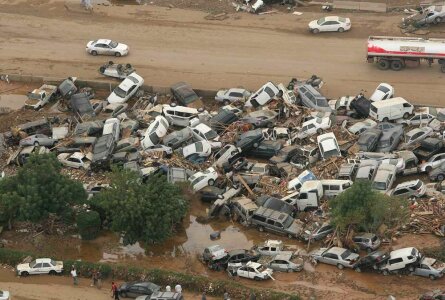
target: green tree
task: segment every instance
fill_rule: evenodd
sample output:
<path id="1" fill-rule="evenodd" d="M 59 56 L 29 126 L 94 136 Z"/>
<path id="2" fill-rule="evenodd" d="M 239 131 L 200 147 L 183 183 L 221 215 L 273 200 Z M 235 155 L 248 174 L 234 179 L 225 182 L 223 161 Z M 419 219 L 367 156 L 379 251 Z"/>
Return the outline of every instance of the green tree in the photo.
<path id="1" fill-rule="evenodd" d="M 345 230 L 349 225 L 353 225 L 359 230 L 375 232 L 380 225 L 384 224 L 390 228 L 393 228 L 402 224 L 406 221 L 409 215 L 407 200 L 397 197 L 391 197 L 372 189 L 369 181 L 359 180 L 354 183 L 352 187 L 348 189 L 335 198 L 329 201 L 332 216 L 331 220 L 334 225 L 339 227 L 340 230 Z"/>
<path id="2" fill-rule="evenodd" d="M 61 174 L 61 166 L 54 154 L 49 154 L 35 155 L 31 155 L 25 165 L 19 169 L 16 175 L 5 178 L 0 181 L 0 196 L 1 220 L 10 222 L 15 219 L 27 221 L 37 222 L 47 217 L 50 212 L 67 218 L 72 215 L 72 205 L 85 203 L 87 195 L 80 182 L 75 181 Z"/>
<path id="3" fill-rule="evenodd" d="M 89 210 L 91 211 L 83 211 L 78 214 L 76 218 L 77 226 L 82 239 L 86 240 L 90 240 L 95 239 L 98 235 L 100 231 L 101 227 L 101 221 L 99 213 L 95 211 Z"/>
<path id="4" fill-rule="evenodd" d="M 146 183 L 142 183 L 137 173 L 129 170 L 114 170 L 109 175 L 111 184 L 110 188 L 103 191 L 93 198 L 94 206 L 98 206 L 105 211 L 112 230 L 123 234 L 124 239 L 124 244 L 132 244 L 138 241 L 151 242 L 157 242 L 162 241 L 170 236 L 174 227 L 186 214 L 188 207 L 188 202 L 185 200 L 179 187 L 168 182 L 164 176 L 152 176 Z"/>

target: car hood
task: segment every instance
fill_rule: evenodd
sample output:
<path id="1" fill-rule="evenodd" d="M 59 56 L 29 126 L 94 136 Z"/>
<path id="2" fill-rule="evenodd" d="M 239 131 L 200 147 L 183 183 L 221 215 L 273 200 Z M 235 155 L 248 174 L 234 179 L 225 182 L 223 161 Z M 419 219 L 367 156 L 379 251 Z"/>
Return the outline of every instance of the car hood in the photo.
<path id="1" fill-rule="evenodd" d="M 17 265 L 16 269 L 21 270 L 25 269 L 29 269 L 29 263 L 25 263 Z"/>
<path id="2" fill-rule="evenodd" d="M 220 98 L 224 98 L 223 97 L 227 91 L 228 90 L 221 90 L 217 92 L 216 97 Z"/>
<path id="3" fill-rule="evenodd" d="M 126 44 L 118 43 L 117 47 L 113 49 L 116 49 L 114 50 L 124 51 L 128 50 L 128 46 Z"/>
<path id="4" fill-rule="evenodd" d="M 312 21 L 307 25 L 311 28 L 315 28 L 318 27 L 317 21 L 319 20 L 314 20 Z"/>
<path id="5" fill-rule="evenodd" d="M 356 253 L 352 253 L 344 260 L 349 261 L 354 261 L 358 260 L 360 256 L 358 256 L 360 255 Z"/>
<path id="6" fill-rule="evenodd" d="M 113 92 L 108 96 L 107 100 L 109 104 L 110 102 L 110 104 L 117 103 L 121 103 L 125 102 L 125 99 L 122 98 L 118 96 Z"/>

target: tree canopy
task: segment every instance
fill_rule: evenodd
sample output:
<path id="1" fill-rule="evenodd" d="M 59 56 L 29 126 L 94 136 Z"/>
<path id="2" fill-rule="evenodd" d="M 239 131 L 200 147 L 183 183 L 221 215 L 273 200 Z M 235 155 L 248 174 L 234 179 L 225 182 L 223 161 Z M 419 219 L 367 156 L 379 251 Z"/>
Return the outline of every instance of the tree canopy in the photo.
<path id="1" fill-rule="evenodd" d="M 110 188 L 103 190 L 97 196 L 93 197 L 93 205 L 104 211 L 113 231 L 119 232 L 123 234 L 124 244 L 132 244 L 138 241 L 149 242 L 159 242 L 164 240 L 170 236 L 174 227 L 186 214 L 188 207 L 188 203 L 182 195 L 181 189 L 177 186 L 169 183 L 164 176 L 151 176 L 146 183 L 141 183 L 140 177 L 136 172 L 128 170 L 114 170 L 109 175 L 111 184 Z"/>
<path id="2" fill-rule="evenodd" d="M 353 186 L 333 199 L 328 202 L 331 209 L 331 222 L 342 231 L 350 225 L 354 225 L 360 230 L 372 232 L 376 231 L 380 225 L 384 224 L 391 228 L 401 225 L 406 220 L 409 215 L 408 208 L 408 200 L 397 197 L 391 197 L 372 189 L 369 181 L 358 180 L 353 185 Z"/>
<path id="3" fill-rule="evenodd" d="M 60 174 L 61 166 L 54 154 L 31 155 L 25 165 L 19 169 L 16 175 L 4 178 L 0 182 L 0 219 L 5 222 L 10 222 L 15 219 L 27 221 L 37 222 L 47 217 L 50 212 L 64 217 L 70 217 L 72 212 L 72 205 L 85 203 L 87 195 L 81 183 L 73 180 L 66 176 Z"/>

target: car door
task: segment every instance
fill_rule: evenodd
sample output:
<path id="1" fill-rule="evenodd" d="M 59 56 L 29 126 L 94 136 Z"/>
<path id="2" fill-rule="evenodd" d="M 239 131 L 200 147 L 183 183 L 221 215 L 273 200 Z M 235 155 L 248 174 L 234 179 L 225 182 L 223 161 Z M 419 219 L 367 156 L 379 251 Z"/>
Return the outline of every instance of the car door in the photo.
<path id="1" fill-rule="evenodd" d="M 139 291 L 138 286 L 131 286 L 128 290 L 127 295 L 128 297 L 135 298 L 138 296 L 139 296 Z"/>
<path id="2" fill-rule="evenodd" d="M 50 264 L 48 263 L 42 263 L 41 272 L 41 274 L 48 274 L 52 269 Z"/>
<path id="3" fill-rule="evenodd" d="M 427 277 L 431 274 L 431 271 L 429 266 L 424 264 L 421 264 L 419 267 L 415 268 L 414 273 L 416 275 Z"/>
<path id="4" fill-rule="evenodd" d="M 409 190 L 406 188 L 403 188 L 396 190 L 393 195 L 396 196 L 404 197 L 409 196 Z"/>
<path id="5" fill-rule="evenodd" d="M 432 167 L 433 169 L 442 164 L 445 160 L 445 153 L 443 154 L 441 154 L 437 155 L 432 163 Z"/>
<path id="6" fill-rule="evenodd" d="M 32 274 L 42 274 L 42 265 L 44 264 L 40 263 L 37 263 L 32 269 L 29 273 Z"/>
<path id="7" fill-rule="evenodd" d="M 324 255 L 323 256 L 325 260 L 324 262 L 328 264 L 335 265 L 338 263 L 338 255 L 331 253 L 327 253 Z"/>

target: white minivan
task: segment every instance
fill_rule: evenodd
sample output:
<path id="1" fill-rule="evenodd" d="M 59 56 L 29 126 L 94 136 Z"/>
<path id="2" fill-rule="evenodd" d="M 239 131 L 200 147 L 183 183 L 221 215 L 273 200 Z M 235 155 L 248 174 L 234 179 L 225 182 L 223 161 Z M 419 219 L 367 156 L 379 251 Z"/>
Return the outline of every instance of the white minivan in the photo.
<path id="1" fill-rule="evenodd" d="M 163 113 L 165 117 L 171 125 L 173 125 L 181 127 L 186 127 L 190 125 L 190 120 L 194 119 L 194 118 L 198 117 L 199 112 L 198 109 L 193 108 L 184 106 L 178 106 L 180 105 L 173 106 L 169 105 L 165 104 L 167 105 L 163 105 Z"/>
<path id="2" fill-rule="evenodd" d="M 413 112 L 414 107 L 409 102 L 404 99 L 400 97 L 388 99 L 384 101 L 379 101 L 371 103 L 370 110 L 370 116 L 376 120 L 386 122 L 398 119 L 403 118 L 407 119 Z"/>
<path id="3" fill-rule="evenodd" d="M 343 180 L 335 179 L 333 180 L 320 180 L 322 184 L 323 188 L 324 195 L 328 197 L 333 197 L 337 196 L 344 191 L 352 186 L 353 182 L 350 180 Z"/>

